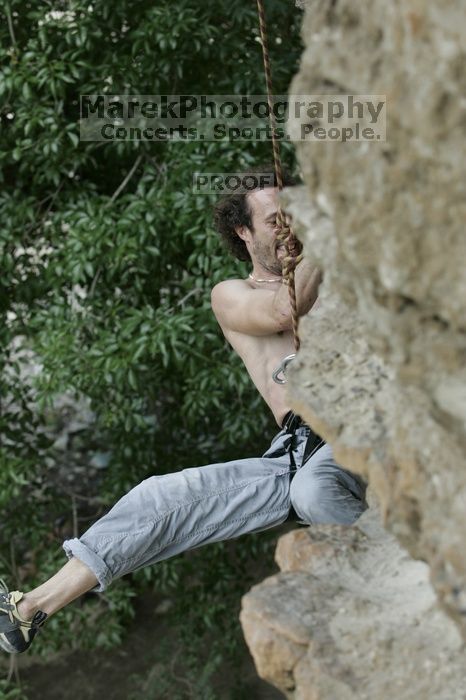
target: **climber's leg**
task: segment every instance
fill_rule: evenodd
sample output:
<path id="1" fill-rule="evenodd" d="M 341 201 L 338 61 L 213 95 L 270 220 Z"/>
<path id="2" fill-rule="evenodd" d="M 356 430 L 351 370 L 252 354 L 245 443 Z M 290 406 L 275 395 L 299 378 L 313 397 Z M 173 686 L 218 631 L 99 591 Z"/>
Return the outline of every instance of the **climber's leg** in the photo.
<path id="1" fill-rule="evenodd" d="M 187 550 L 212 542 L 233 538 L 246 533 L 274 526 L 286 520 L 290 507 L 288 465 L 255 458 L 189 469 L 169 475 L 150 477 L 134 488 L 117 503 L 108 514 L 95 523 L 81 538 L 65 541 L 64 546 L 67 555 L 77 557 L 93 571 L 100 585 L 95 589 L 102 591 L 115 579 L 144 566 L 152 564 Z"/>
<path id="2" fill-rule="evenodd" d="M 14 605 L 16 616 L 22 620 L 31 620 L 38 611 L 50 616 L 89 590 L 102 591 L 115 579 L 139 568 L 162 560 L 188 549 L 272 527 L 285 521 L 290 510 L 289 487 L 289 455 L 286 450 L 291 438 L 283 429 L 273 439 L 270 447 L 262 457 L 239 460 L 190 469 L 167 475 L 150 477 L 134 488 L 80 538 L 65 541 L 63 546 L 70 559 L 56 574 L 32 591 L 25 593 L 10 593 L 6 601 Z M 296 460 L 300 459 L 299 450 L 303 451 L 306 435 L 302 434 L 296 441 Z M 21 651 L 26 646 L 21 638 Z"/>
<path id="3" fill-rule="evenodd" d="M 49 616 L 56 612 L 97 585 L 98 581 L 94 573 L 82 562 L 78 559 L 71 559 L 52 577 L 32 591 L 25 593 L 17 606 L 19 615 L 26 620 L 32 619 L 36 612 L 41 610 Z"/>
<path id="4" fill-rule="evenodd" d="M 270 447 L 263 456 L 210 465 L 146 479 L 130 491 L 104 516 L 79 538 L 65 541 L 63 546 L 69 558 L 75 557 L 88 567 L 99 584 L 92 589 L 101 592 L 115 579 L 144 566 L 152 564 L 182 552 L 208 543 L 234 538 L 246 533 L 267 529 L 286 521 L 290 508 L 289 485 L 289 456 L 285 448 L 291 437 L 282 430 L 275 436 Z M 302 451 L 306 437 L 305 432 L 297 438 L 296 449 Z"/>
<path id="5" fill-rule="evenodd" d="M 191 548 L 271 527 L 286 520 L 292 502 L 300 520 L 307 522 L 353 522 L 367 506 L 364 501 L 365 484 L 361 479 L 335 464 L 328 445 L 321 448 L 296 474 L 291 486 L 291 502 L 289 483 L 289 456 L 285 449 L 290 437 L 281 430 L 274 438 L 268 451 L 260 458 L 253 458 L 189 469 L 173 474 L 151 477 L 134 488 L 117 503 L 108 514 L 95 523 L 81 538 L 65 541 L 64 548 L 70 559 L 54 576 L 32 591 L 25 593 L 18 605 L 18 613 L 25 619 L 30 619 L 38 609 L 52 614 L 89 590 L 102 591 L 114 579 L 143 566 L 154 563 Z M 308 433 L 305 428 L 300 428 L 295 436 L 294 453 L 297 465 L 301 463 Z"/>
<path id="6" fill-rule="evenodd" d="M 298 519 L 307 524 L 351 524 L 356 521 L 367 507 L 365 496 L 366 485 L 360 476 L 342 468 L 334 461 L 330 445 L 326 444 L 317 451 L 296 473 L 291 484 L 290 493 L 292 506 L 296 512 Z"/>
<path id="7" fill-rule="evenodd" d="M 29 648 L 39 627 L 43 625 L 46 618 L 89 590 L 102 591 L 115 579 L 135 570 L 207 543 L 233 538 L 246 533 L 267 529 L 285 521 L 290 511 L 289 483 L 290 479 L 289 455 L 285 447 L 290 444 L 290 436 L 283 430 L 275 436 L 269 449 L 262 457 L 239 460 L 190 469 L 167 475 L 150 477 L 131 490 L 81 537 L 66 541 L 63 546 L 70 560 L 57 574 L 29 593 L 8 590 L 3 584 L 0 591 L 0 647 L 10 653 L 20 653 Z M 298 440 L 302 452 L 305 435 Z"/>

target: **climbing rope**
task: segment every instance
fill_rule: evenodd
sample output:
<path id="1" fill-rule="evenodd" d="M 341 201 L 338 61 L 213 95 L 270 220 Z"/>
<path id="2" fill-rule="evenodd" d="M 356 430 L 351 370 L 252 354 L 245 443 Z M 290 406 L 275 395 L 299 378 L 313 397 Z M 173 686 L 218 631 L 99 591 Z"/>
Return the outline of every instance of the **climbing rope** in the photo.
<path id="1" fill-rule="evenodd" d="M 277 212 L 277 220 L 279 231 L 277 238 L 285 247 L 285 255 L 282 261 L 282 275 L 285 282 L 288 286 L 292 316 L 292 323 L 295 351 L 299 351 L 300 343 L 298 332 L 298 316 L 295 286 L 295 267 L 302 259 L 302 246 L 295 236 L 287 220 L 279 202 Z M 275 117 L 273 109 L 273 96 L 271 70 L 268 46 L 268 39 L 263 0 L 257 0 L 260 33 L 264 66 L 272 141 L 275 176 L 279 191 L 283 190 L 283 180 L 282 169 Z M 284 371 L 285 367 L 281 367 L 277 371 Z"/>

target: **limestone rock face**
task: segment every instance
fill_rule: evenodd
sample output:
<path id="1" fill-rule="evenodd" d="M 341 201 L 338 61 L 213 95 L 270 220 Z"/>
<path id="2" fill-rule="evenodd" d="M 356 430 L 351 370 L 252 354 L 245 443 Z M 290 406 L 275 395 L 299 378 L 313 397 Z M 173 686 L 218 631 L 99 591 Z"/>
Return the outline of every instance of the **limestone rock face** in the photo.
<path id="1" fill-rule="evenodd" d="M 337 90 L 348 94 L 387 94 L 387 141 L 378 143 L 297 143 L 298 155 L 308 186 L 293 196 L 292 210 L 308 254 L 324 269 L 322 304 L 300 324 L 303 345 L 298 362 L 290 370 L 289 396 L 296 407 L 331 442 L 340 461 L 368 478 L 381 501 L 385 522 L 414 555 L 430 562 L 433 582 L 442 602 L 466 632 L 466 305 L 466 162 L 463 145 L 466 134 L 465 73 L 457 68 L 465 60 L 466 14 L 462 3 L 407 0 L 403 2 L 320 0 L 308 4 L 302 32 L 307 45 L 300 70 L 289 92 L 306 95 Z"/>
<path id="2" fill-rule="evenodd" d="M 244 598 L 241 618 L 246 639 L 254 657 L 259 674 L 282 690 L 286 697 L 296 700 L 384 700 L 395 697 L 401 700 L 428 698 L 439 700 L 462 700 L 466 684 L 463 641 L 453 621 L 438 609 L 426 564 L 412 559 L 380 525 L 380 516 L 374 508 L 362 516 L 355 527 L 323 525 L 292 531 L 280 539 L 276 557 L 282 572 L 253 588 Z"/>
<path id="3" fill-rule="evenodd" d="M 285 662 L 274 681 L 294 698 L 362 698 L 359 680 L 365 669 L 370 698 L 393 698 L 388 677 L 383 676 L 383 664 L 367 658 L 364 668 L 350 668 L 351 652 L 364 664 L 359 648 L 371 653 L 358 629 L 365 615 L 379 617 L 391 609 L 393 632 L 382 626 L 376 651 L 395 673 L 397 652 L 406 683 L 410 672 L 432 678 L 429 664 L 443 655 L 427 632 L 425 648 L 416 641 L 414 618 L 421 625 L 450 624 L 444 613 L 449 615 L 466 641 L 466 238 L 466 161 L 464 150 L 466 131 L 466 9 L 460 0 L 439 3 L 432 0 L 306 0 L 302 32 L 305 46 L 300 69 L 291 86 L 290 94 L 387 95 L 387 140 L 375 143 L 297 142 L 296 149 L 306 185 L 285 192 L 284 198 L 307 256 L 323 269 L 324 278 L 318 303 L 300 323 L 301 350 L 288 371 L 288 393 L 291 405 L 332 445 L 338 463 L 366 477 L 379 507 L 383 525 L 414 558 L 427 564 L 408 564 L 424 574 L 422 586 L 427 587 L 427 570 L 438 601 L 419 608 L 412 592 L 407 609 L 394 578 L 393 560 L 378 569 L 380 591 L 386 585 L 388 609 L 378 596 L 362 603 L 351 584 L 340 581 L 340 572 L 315 573 L 311 556 L 308 568 L 285 572 L 263 584 L 271 598 L 267 609 L 259 601 L 257 588 L 246 599 L 242 618 L 248 640 L 261 635 L 248 629 L 248 615 L 263 620 L 273 653 L 281 633 L 281 620 L 288 619 Z M 465 680 L 456 693 L 428 684 L 417 692 L 405 690 L 404 698 L 463 698 Z M 296 602 L 306 597 L 303 580 L 308 580 L 309 615 L 294 613 L 285 590 L 300 589 Z M 345 624 L 339 608 L 321 598 L 322 586 L 342 597 L 351 622 Z M 419 666 L 410 671 L 401 644 L 406 636 L 415 646 Z M 371 572 L 371 559 L 361 556 L 357 567 L 362 583 Z M 295 533 L 287 546 L 292 558 L 292 545 L 314 536 L 315 528 L 306 535 Z M 344 673 L 328 668 L 326 656 L 342 660 Z M 265 661 L 257 644 L 250 645 L 260 671 Z M 299 134 L 304 117 L 290 125 L 291 136 Z M 350 550 L 347 538 L 358 537 L 351 528 L 339 534 Z M 339 624 L 344 631 L 344 650 L 336 644 Z M 400 559 L 391 540 L 386 556 Z M 327 623 L 318 627 L 323 605 Z M 281 613 L 279 600 L 291 609 Z M 303 643 L 304 627 L 310 641 Z M 443 659 L 448 668 L 450 651 Z"/>

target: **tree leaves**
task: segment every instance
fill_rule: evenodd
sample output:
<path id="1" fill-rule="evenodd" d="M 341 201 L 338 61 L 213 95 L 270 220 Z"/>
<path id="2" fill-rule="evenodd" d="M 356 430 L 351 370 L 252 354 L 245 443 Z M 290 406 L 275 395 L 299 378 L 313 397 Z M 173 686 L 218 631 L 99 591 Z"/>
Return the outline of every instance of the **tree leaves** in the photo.
<path id="1" fill-rule="evenodd" d="M 14 535 L 18 562 L 27 550 L 37 546 L 40 578 L 58 566 L 60 538 L 51 528 L 51 516 L 70 521 L 69 498 L 50 476 L 58 458 L 47 432 L 57 411 L 54 397 L 73 394 L 89 398 L 95 419 L 88 434 L 89 454 L 112 452 L 99 484 L 81 478 L 93 467 L 66 453 L 70 475 L 86 484 L 108 506 L 145 476 L 261 452 L 268 444 L 263 435 L 277 428 L 242 364 L 223 338 L 210 308 L 210 288 L 222 279 L 246 275 L 247 266 L 227 257 L 211 224 L 212 197 L 192 193 L 193 172 L 231 172 L 271 158 L 271 143 L 147 142 L 96 143 L 79 141 L 79 95 L 112 93 L 169 94 L 263 94 L 264 84 L 255 9 L 249 1 L 236 2 L 234 14 L 227 0 L 202 3 L 186 0 L 177 3 L 117 0 L 111 4 L 77 0 L 67 9 L 51 10 L 49 4 L 10 1 L 14 42 L 7 22 L 0 23 L 1 97 L 0 192 L 0 344 L 2 348 L 1 412 L 0 479 L 0 554 L 10 559 L 10 540 Z M 285 93 L 299 52 L 297 34 L 300 15 L 290 2 L 273 2 L 269 8 L 269 22 L 290 39 L 273 50 L 276 93 Z M 118 641 L 122 626 L 111 629 L 105 639 L 94 639 L 91 626 L 81 639 L 106 645 Z M 58 622 L 47 644 L 49 649 L 67 641 Z M 124 612 L 126 603 L 116 587 L 115 606 Z M 30 353 L 28 361 L 15 355 L 18 350 Z M 284 146 L 284 159 L 290 159 L 290 147 Z M 65 616 L 86 616 L 80 609 Z M 30 488 L 42 497 L 30 499 Z M 78 501 L 78 517 L 86 506 Z"/>

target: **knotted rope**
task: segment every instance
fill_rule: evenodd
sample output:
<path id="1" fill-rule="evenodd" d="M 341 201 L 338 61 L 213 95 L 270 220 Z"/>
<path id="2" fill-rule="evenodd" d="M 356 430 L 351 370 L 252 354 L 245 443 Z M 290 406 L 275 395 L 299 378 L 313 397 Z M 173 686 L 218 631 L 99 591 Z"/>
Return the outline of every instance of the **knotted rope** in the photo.
<path id="1" fill-rule="evenodd" d="M 296 353 L 299 349 L 300 343 L 298 332 L 298 316 L 295 286 L 295 267 L 302 259 L 302 245 L 294 235 L 279 202 L 277 212 L 277 221 L 279 229 L 277 240 L 284 245 L 286 253 L 282 261 L 282 275 L 285 282 L 288 286 L 292 316 L 292 323 L 294 342 Z M 269 113 L 269 119 L 271 130 L 275 177 L 279 191 L 283 190 L 283 183 L 282 168 L 276 126 L 275 115 L 273 109 L 273 96 L 271 70 L 268 46 L 268 40 L 263 0 L 257 0 L 258 15 L 266 84 Z"/>

